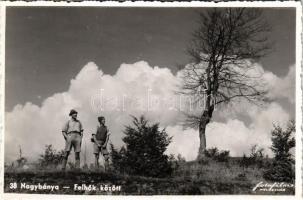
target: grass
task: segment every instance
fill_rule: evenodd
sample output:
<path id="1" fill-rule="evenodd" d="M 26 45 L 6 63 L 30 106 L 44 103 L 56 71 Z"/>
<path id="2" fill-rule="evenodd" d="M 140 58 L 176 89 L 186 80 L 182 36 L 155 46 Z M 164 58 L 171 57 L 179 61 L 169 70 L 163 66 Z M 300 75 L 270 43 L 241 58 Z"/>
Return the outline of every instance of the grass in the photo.
<path id="1" fill-rule="evenodd" d="M 42 170 L 22 171 L 6 170 L 4 179 L 5 183 L 4 192 L 31 193 L 43 193 L 66 194 L 92 194 L 115 195 L 201 195 L 205 194 L 209 195 L 213 194 L 263 194 L 267 195 L 278 194 L 294 194 L 294 188 L 281 193 L 273 192 L 253 192 L 252 189 L 260 181 L 267 182 L 262 178 L 263 170 L 256 167 L 243 168 L 239 166 L 235 160 L 227 163 L 223 163 L 212 160 L 208 160 L 203 163 L 196 162 L 196 161 L 183 163 L 174 173 L 171 177 L 165 178 L 152 178 L 148 177 L 123 175 L 112 172 L 107 173 L 100 171 L 99 172 L 88 170 L 62 172 L 57 170 Z M 69 190 L 60 189 L 59 191 L 38 191 L 22 190 L 18 189 L 14 190 L 9 189 L 9 183 L 13 182 L 34 184 L 43 183 L 59 185 L 61 189 L 64 186 L 71 186 Z M 73 188 L 76 183 L 94 184 L 98 187 L 101 185 L 121 185 L 121 191 L 110 192 L 92 191 L 74 191 Z"/>
<path id="2" fill-rule="evenodd" d="M 187 163 L 175 172 L 179 176 L 185 177 L 189 177 L 194 180 L 201 180 L 199 179 L 205 180 L 225 182 L 229 182 L 232 180 L 244 180 L 253 183 L 257 183 L 264 180 L 262 176 L 263 174 L 263 170 L 256 167 L 243 168 L 237 164 L 233 163 L 222 163 L 211 160 L 208 160 L 207 163 L 191 162 Z"/>

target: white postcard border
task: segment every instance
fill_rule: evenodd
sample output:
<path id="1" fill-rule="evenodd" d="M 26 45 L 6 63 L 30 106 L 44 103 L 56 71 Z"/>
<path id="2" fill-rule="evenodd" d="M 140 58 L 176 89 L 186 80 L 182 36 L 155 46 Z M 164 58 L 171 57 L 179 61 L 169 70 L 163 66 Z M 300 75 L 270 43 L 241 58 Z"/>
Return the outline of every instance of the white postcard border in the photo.
<path id="1" fill-rule="evenodd" d="M 169 199 L 190 199 L 194 200 L 203 199 L 242 199 L 244 198 L 248 200 L 253 199 L 302 199 L 302 117 L 302 74 L 302 21 L 302 7 L 300 2 L 288 1 L 290 2 L 235 2 L 221 2 L 217 3 L 213 2 L 201 2 L 197 1 L 187 2 L 146 2 L 142 1 L 132 2 L 94 2 L 90 1 L 78 2 L 45 2 L 41 1 L 35 2 L 20 2 L 0 2 L 1 9 L 0 18 L 0 42 L 0 91 L 0 108 L 1 116 L 0 114 L 1 152 L 0 161 L 1 165 L 0 170 L 0 198 L 5 200 L 22 199 L 56 199 L 90 199 L 122 199 L 131 200 L 135 198 L 146 199 L 153 199 L 155 198 L 160 200 Z M 4 138 L 5 122 L 4 103 L 5 66 L 5 10 L 7 6 L 56 6 L 79 7 L 89 7 L 93 6 L 102 7 L 130 7 L 128 6 L 137 7 L 277 7 L 293 7 L 297 9 L 296 16 L 296 191 L 295 196 L 291 196 L 249 195 L 219 195 L 183 196 L 175 196 L 171 195 L 167 196 L 163 195 L 159 196 L 115 196 L 97 195 L 93 196 L 83 195 L 66 195 L 20 194 L 4 193 Z"/>

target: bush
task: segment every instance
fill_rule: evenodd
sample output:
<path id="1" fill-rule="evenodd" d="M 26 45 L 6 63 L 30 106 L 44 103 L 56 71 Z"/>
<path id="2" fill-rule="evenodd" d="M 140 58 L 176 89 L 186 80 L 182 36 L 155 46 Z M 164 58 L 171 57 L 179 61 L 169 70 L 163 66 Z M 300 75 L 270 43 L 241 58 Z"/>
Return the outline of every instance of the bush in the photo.
<path id="1" fill-rule="evenodd" d="M 251 148 L 251 152 L 248 158 L 244 153 L 243 156 L 241 160 L 240 161 L 240 166 L 246 167 L 246 168 L 250 166 L 256 166 L 260 168 L 261 168 L 268 164 L 265 160 L 263 152 L 265 150 L 262 148 L 258 148 L 257 145 L 253 145 Z M 267 158 L 266 160 L 268 160 Z"/>
<path id="2" fill-rule="evenodd" d="M 294 182 L 295 178 L 295 171 L 294 167 L 295 161 L 292 156 L 290 152 L 290 151 L 294 146 L 295 148 L 295 138 L 291 136 L 295 131 L 295 123 L 291 121 L 292 122 L 289 122 L 288 126 L 285 131 L 279 126 L 274 126 L 274 128 L 272 132 L 272 145 L 271 149 L 274 153 L 274 159 L 273 164 L 270 168 L 269 170 L 265 171 L 263 177 L 268 180 L 272 181 L 287 182 Z"/>
<path id="3" fill-rule="evenodd" d="M 152 177 L 163 177 L 171 175 L 173 170 L 172 165 L 170 161 L 170 157 L 164 153 L 170 143 L 172 138 L 168 136 L 164 129 L 159 131 L 159 125 L 158 123 L 150 125 L 143 115 L 139 118 L 133 117 L 133 126 L 126 126 L 124 133 L 126 136 L 121 139 L 125 142 L 125 147 L 123 147 L 118 151 L 112 146 L 111 150 L 112 150 L 111 154 L 112 164 L 115 170 L 132 175 L 138 175 Z"/>
<path id="4" fill-rule="evenodd" d="M 208 158 L 210 158 L 219 162 L 228 162 L 230 155 L 229 156 L 229 151 L 225 150 L 219 151 L 215 146 L 214 148 L 206 149 L 204 153 L 204 155 Z"/>
<path id="5" fill-rule="evenodd" d="M 229 151 L 226 151 L 224 150 L 220 152 L 219 153 L 215 159 L 219 162 L 228 162 L 230 156 L 229 155 Z"/>
<path id="6" fill-rule="evenodd" d="M 206 157 L 213 158 L 214 158 L 219 154 L 219 150 L 215 147 L 213 148 L 206 149 L 204 153 Z"/>
<path id="7" fill-rule="evenodd" d="M 64 151 L 62 150 L 58 152 L 54 149 L 53 149 L 52 145 L 46 145 L 45 148 L 44 154 L 41 154 L 39 160 L 39 167 L 48 168 L 56 168 L 61 162 L 64 155 Z"/>
<path id="8" fill-rule="evenodd" d="M 21 157 L 16 160 L 17 163 L 17 167 L 21 168 L 22 167 L 27 163 L 27 159 L 25 157 Z"/>

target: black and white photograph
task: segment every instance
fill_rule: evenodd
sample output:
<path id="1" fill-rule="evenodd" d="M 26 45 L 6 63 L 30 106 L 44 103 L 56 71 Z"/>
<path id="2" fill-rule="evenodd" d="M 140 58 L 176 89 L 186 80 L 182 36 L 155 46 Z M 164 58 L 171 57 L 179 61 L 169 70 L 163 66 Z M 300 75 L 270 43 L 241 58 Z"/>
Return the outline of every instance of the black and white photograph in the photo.
<path id="1" fill-rule="evenodd" d="M 298 161 L 302 156 L 296 154 L 298 136 L 302 132 L 298 129 L 297 118 L 299 105 L 296 99 L 301 98 L 296 80 L 301 72 L 297 57 L 298 21 L 299 4 L 294 3 L 298 6 L 264 7 L 260 6 L 246 7 L 242 4 L 238 7 L 169 6 L 157 7 L 149 6 L 6 6 L 5 10 L 4 123 L 3 191 L 7 194 L 132 195 L 284 195 L 293 196 L 297 194 L 296 171 Z"/>

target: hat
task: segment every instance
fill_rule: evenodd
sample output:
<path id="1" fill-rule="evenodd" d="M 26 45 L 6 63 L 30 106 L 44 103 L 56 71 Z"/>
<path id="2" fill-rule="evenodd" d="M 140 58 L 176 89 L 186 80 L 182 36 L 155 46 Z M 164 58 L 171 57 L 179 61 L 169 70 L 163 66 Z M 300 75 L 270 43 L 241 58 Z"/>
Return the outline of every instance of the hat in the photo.
<path id="1" fill-rule="evenodd" d="M 69 116 L 70 116 L 76 113 L 77 115 L 78 112 L 76 110 L 72 109 L 71 110 L 69 114 Z"/>
<path id="2" fill-rule="evenodd" d="M 99 122 L 104 119 L 106 118 L 102 116 L 99 116 L 98 119 Z"/>

